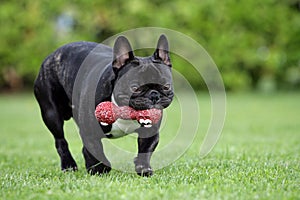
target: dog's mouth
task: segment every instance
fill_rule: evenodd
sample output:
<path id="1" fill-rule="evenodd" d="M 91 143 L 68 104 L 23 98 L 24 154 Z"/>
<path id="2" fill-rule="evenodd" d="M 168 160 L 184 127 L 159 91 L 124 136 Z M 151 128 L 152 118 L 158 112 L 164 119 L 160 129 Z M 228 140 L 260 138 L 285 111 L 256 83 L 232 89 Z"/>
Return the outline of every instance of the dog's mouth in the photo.
<path id="1" fill-rule="evenodd" d="M 140 127 L 150 128 L 159 121 L 162 116 L 162 111 L 165 107 L 163 105 L 159 104 L 153 104 L 153 102 L 147 98 L 143 97 L 135 98 L 130 98 L 126 95 L 118 95 L 118 105 L 114 97 L 113 95 L 112 98 L 112 102 L 121 107 L 124 106 L 128 106 L 135 110 L 139 112 L 139 113 L 136 118 L 136 121 L 142 126 Z"/>
<path id="2" fill-rule="evenodd" d="M 154 109 L 163 110 L 164 108 L 163 106 L 159 105 L 155 104 L 157 105 L 143 105 L 139 106 L 133 105 L 128 105 L 131 107 L 136 110 L 145 110 Z"/>
<path id="3" fill-rule="evenodd" d="M 151 128 L 152 126 L 152 120 L 150 119 L 142 119 L 142 118 L 138 120 L 138 123 L 142 126 L 140 127 Z"/>
<path id="4" fill-rule="evenodd" d="M 165 108 L 161 103 L 162 102 L 153 103 L 150 99 L 146 98 L 138 98 L 136 99 L 130 99 L 129 104 L 129 106 L 136 110 L 142 110 L 153 109 L 157 109 L 161 110 Z"/>

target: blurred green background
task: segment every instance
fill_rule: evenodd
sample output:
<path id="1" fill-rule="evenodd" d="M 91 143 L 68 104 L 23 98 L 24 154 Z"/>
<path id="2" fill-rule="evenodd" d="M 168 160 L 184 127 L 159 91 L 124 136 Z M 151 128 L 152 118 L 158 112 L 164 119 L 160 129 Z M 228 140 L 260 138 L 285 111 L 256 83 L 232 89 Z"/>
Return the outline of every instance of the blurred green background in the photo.
<path id="1" fill-rule="evenodd" d="M 202 45 L 208 52 L 216 63 L 221 72 L 227 91 L 256 90 L 270 91 L 285 90 L 300 90 L 300 0 L 226 0 L 222 1 L 212 0 L 176 0 L 170 1 L 156 0 L 146 1 L 134 0 L 130 1 L 112 0 L 99 0 L 95 1 L 83 0 L 41 0 L 37 1 L 25 0 L 1 0 L 0 11 L 0 90 L 21 90 L 27 88 L 31 88 L 40 66 L 44 58 L 58 47 L 66 43 L 84 40 L 100 42 L 117 33 L 138 27 L 153 26 L 168 28 L 178 31 L 190 36 Z M 180 72 L 184 73 L 196 89 L 204 89 L 205 87 L 201 81 L 193 80 L 193 68 L 176 68 L 181 63 L 173 63 L 174 67 Z"/>

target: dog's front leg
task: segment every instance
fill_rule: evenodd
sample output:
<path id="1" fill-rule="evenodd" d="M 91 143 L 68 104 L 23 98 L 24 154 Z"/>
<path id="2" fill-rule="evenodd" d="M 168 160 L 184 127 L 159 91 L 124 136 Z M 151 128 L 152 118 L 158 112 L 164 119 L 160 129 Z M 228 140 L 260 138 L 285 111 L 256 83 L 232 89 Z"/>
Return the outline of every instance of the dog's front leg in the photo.
<path id="1" fill-rule="evenodd" d="M 135 165 L 135 169 L 138 175 L 143 176 L 150 176 L 154 173 L 150 165 L 150 161 L 152 154 L 154 151 L 159 141 L 159 135 L 157 126 L 152 128 L 140 128 L 138 131 L 139 136 L 138 139 L 138 154 L 134 161 Z"/>
<path id="2" fill-rule="evenodd" d="M 102 147 L 102 143 L 101 145 L 101 149 L 100 147 L 98 148 L 102 151 L 100 152 L 98 152 L 100 157 L 101 157 L 101 161 L 100 161 L 90 153 L 88 149 L 84 146 L 82 150 L 82 152 L 84 156 L 85 161 L 86 169 L 91 175 L 95 175 L 96 174 L 100 175 L 104 173 L 109 173 L 111 169 L 110 163 L 109 162 L 105 156 Z"/>

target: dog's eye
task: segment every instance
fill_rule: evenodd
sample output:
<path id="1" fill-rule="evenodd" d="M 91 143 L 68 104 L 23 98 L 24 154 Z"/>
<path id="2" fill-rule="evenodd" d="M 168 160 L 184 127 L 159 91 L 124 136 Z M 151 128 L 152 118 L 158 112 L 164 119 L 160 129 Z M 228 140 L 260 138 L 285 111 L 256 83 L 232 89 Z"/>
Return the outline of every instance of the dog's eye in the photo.
<path id="1" fill-rule="evenodd" d="M 152 62 L 155 63 L 160 63 L 158 64 L 162 63 L 162 60 L 160 59 L 153 59 Z"/>
<path id="2" fill-rule="evenodd" d="M 171 88 L 171 84 L 166 84 L 163 86 L 163 90 L 170 90 Z"/>
<path id="3" fill-rule="evenodd" d="M 129 62 L 132 64 L 137 65 L 141 64 L 140 63 L 139 60 L 135 59 Z"/>
<path id="4" fill-rule="evenodd" d="M 131 88 L 131 92 L 136 93 L 138 93 L 142 90 L 136 85 L 132 85 L 134 86 L 131 86 L 130 90 Z"/>

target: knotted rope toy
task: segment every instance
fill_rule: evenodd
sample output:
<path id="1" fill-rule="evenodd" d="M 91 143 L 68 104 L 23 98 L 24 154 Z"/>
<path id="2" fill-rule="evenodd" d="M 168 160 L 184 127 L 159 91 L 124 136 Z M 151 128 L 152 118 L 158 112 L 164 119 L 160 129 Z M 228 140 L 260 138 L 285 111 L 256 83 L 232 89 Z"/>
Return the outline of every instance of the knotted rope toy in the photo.
<path id="1" fill-rule="evenodd" d="M 96 107 L 95 114 L 96 119 L 99 121 L 102 126 L 106 126 L 110 124 L 113 124 L 117 119 L 132 120 L 137 120 L 142 127 L 151 128 L 153 123 L 154 124 L 158 123 L 161 118 L 163 112 L 159 109 L 154 109 L 156 108 L 144 110 L 135 110 L 132 108 L 128 106 L 123 106 L 119 107 L 113 103 L 108 101 L 107 101 L 99 103 Z"/>

